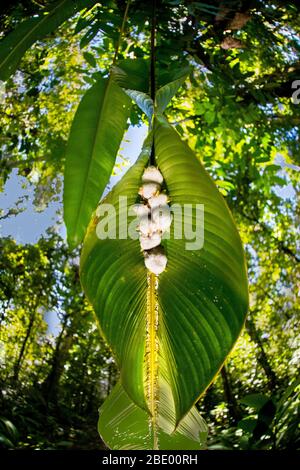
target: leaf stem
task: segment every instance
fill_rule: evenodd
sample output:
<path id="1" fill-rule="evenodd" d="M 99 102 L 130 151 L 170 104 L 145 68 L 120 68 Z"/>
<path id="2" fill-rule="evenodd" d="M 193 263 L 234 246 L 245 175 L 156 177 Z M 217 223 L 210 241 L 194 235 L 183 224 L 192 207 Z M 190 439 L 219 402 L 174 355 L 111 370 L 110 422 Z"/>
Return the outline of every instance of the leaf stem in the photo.
<path id="1" fill-rule="evenodd" d="M 156 73 L 155 69 L 156 55 L 156 26 L 157 22 L 156 11 L 156 0 L 152 0 L 152 20 L 151 24 L 150 53 L 150 95 L 154 105 L 155 102 L 156 86 Z M 154 142 L 153 140 L 149 161 L 150 165 L 155 165 L 155 153 Z M 152 123 L 149 124 L 152 126 Z"/>
<path id="2" fill-rule="evenodd" d="M 150 44 L 151 50 L 150 55 L 151 53 L 150 64 L 150 95 L 154 103 L 155 98 L 156 86 L 155 66 L 156 56 L 156 25 L 157 21 L 156 16 L 156 0 L 152 0 L 152 14 L 151 35 Z"/>

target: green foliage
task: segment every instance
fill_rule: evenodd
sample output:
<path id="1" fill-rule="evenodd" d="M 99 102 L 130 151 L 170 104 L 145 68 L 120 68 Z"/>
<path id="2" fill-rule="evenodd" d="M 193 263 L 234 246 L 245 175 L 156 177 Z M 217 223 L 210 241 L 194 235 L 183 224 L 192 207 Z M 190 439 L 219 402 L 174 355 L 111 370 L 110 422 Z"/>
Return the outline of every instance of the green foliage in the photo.
<path id="1" fill-rule="evenodd" d="M 163 113 L 171 100 L 176 94 L 179 89 L 183 84 L 186 80 L 187 76 L 186 72 L 182 77 L 178 79 L 166 84 L 157 90 L 156 97 L 156 104 L 158 113 Z"/>
<path id="2" fill-rule="evenodd" d="M 126 126 L 129 110 L 129 100 L 126 95 L 111 78 L 98 80 L 85 94 L 80 103 L 72 124 L 66 151 L 66 159 L 64 179 L 64 217 L 68 233 L 68 240 L 71 247 L 77 246 L 82 240 L 92 213 L 109 181 L 115 162 L 116 157 Z"/>
<path id="3" fill-rule="evenodd" d="M 299 380 L 294 380 L 284 393 L 279 398 L 277 394 L 270 396 L 262 394 L 253 394 L 243 397 L 240 401 L 240 403 L 247 406 L 247 415 L 237 423 L 237 429 L 231 428 L 224 432 L 211 444 L 211 448 L 217 449 L 229 449 L 233 447 L 243 450 L 286 449 L 284 448 L 298 449 L 300 436 L 298 423 L 299 424 L 300 403 L 299 396 Z"/>
<path id="4" fill-rule="evenodd" d="M 161 322 L 158 333 L 159 340 L 158 382 L 163 381 L 163 385 L 157 387 L 169 388 L 170 398 L 159 401 L 158 413 L 164 414 L 165 402 L 174 404 L 174 427 L 189 410 L 199 395 L 203 393 L 218 371 L 235 341 L 243 324 L 247 308 L 247 284 L 243 253 L 239 238 L 224 202 L 207 174 L 191 151 L 179 138 L 161 115 L 155 120 L 153 137 L 157 164 L 164 178 L 172 204 L 205 203 L 205 247 L 198 251 L 186 251 L 185 244 L 189 241 L 184 236 L 178 241 L 171 232 L 171 239 L 164 242 L 168 256 L 168 269 L 159 279 L 158 300 Z M 84 243 L 81 261 L 81 281 L 97 315 L 102 332 L 112 348 L 121 371 L 122 384 L 130 397 L 141 408 L 147 408 L 147 392 L 149 379 L 145 359 L 147 352 L 147 276 L 138 240 L 124 240 L 120 233 L 126 231 L 130 221 L 127 217 L 127 208 L 119 207 L 119 196 L 126 197 L 129 206 L 136 202 L 143 170 L 147 164 L 151 147 L 151 136 L 149 136 L 140 158 L 104 200 L 104 204 L 113 204 L 119 224 L 116 239 L 101 240 L 97 236 L 97 226 L 101 219 L 96 215 L 101 209 L 101 203 L 93 218 Z M 192 230 L 196 222 L 195 211 L 185 230 Z M 106 217 L 109 231 L 111 214 Z M 186 326 L 183 337 L 182 325 Z M 193 336 L 193 344 L 188 340 Z M 173 415 L 168 411 L 167 416 Z"/>
<path id="5" fill-rule="evenodd" d="M 76 0 L 75 2 L 71 0 L 61 0 L 49 11 L 24 21 L 12 32 L 4 38 L 0 44 L 0 80 L 7 80 L 11 74 L 15 72 L 24 54 L 37 40 L 41 40 L 50 33 L 54 31 L 66 20 L 84 7 L 88 7 L 93 5 L 94 1 Z"/>
<path id="6" fill-rule="evenodd" d="M 10 239 L 2 239 L 0 264 L 2 268 L 0 334 L 0 402 L 1 416 L 0 425 L 1 447 L 25 447 L 41 449 L 70 447 L 75 449 L 80 443 L 88 448 L 99 446 L 95 424 L 97 418 L 99 405 L 115 382 L 115 367 L 111 360 L 109 352 L 100 338 L 94 323 L 93 313 L 82 293 L 79 283 L 78 267 L 76 257 L 72 256 L 61 239 L 55 235 L 51 235 L 46 239 L 41 239 L 37 245 L 18 245 Z M 59 320 L 59 327 L 57 333 L 48 327 Z M 89 420 L 83 420 L 82 416 L 89 416 Z"/>
<path id="7" fill-rule="evenodd" d="M 299 306 L 296 289 L 299 282 L 299 254 L 295 243 L 299 216 L 299 106 L 291 101 L 293 80 L 299 79 L 299 6 L 290 2 L 263 3 L 255 0 L 250 5 L 244 1 L 234 6 L 231 1 L 206 3 L 165 1 L 159 3 L 156 59 L 157 105 L 168 113 L 168 118 L 213 178 L 233 213 L 247 253 L 251 309 L 242 334 L 220 374 L 197 405 L 209 425 L 208 448 L 247 449 L 294 449 L 299 447 L 298 419 L 299 407 L 298 384 L 292 384 L 299 364 Z M 95 327 L 91 309 L 80 289 L 77 261 L 61 240 L 52 236 L 33 246 L 21 246 L 9 239 L 2 239 L 1 267 L 0 354 L 0 438 L 2 448 L 99 448 L 95 427 L 98 408 L 116 382 L 118 373 Z M 1 138 L 1 186 L 16 168 L 34 189 L 36 209 L 43 210 L 50 201 L 60 199 L 60 187 L 65 164 L 65 148 L 76 107 L 89 88 L 102 81 L 112 64 L 125 7 L 125 2 L 63 2 L 59 11 L 51 0 L 42 3 L 27 1 L 26 6 L 15 1 L 16 8 L 3 7 L 0 18 L 4 38 L 0 44 L 0 74 L 7 81 L 0 112 Z M 155 108 L 149 97 L 149 59 L 151 2 L 136 0 L 131 5 L 125 31 L 109 81 L 120 85 L 138 105 L 131 109 L 130 122 L 135 125 L 146 122 L 142 111 L 151 119 Z M 172 286 L 168 286 L 172 265 L 164 275 L 165 304 L 181 314 L 181 296 L 171 297 L 175 282 L 185 294 L 185 300 L 194 303 L 187 286 L 206 281 L 202 272 L 188 276 L 182 262 L 173 263 Z M 101 162 L 110 163 L 95 184 L 88 211 L 79 216 L 81 230 L 75 228 L 76 209 L 67 222 L 73 245 L 78 243 L 109 179 L 117 148 L 108 157 L 101 154 Z M 129 265 L 126 277 L 129 292 L 123 288 L 124 300 L 141 273 L 129 271 L 139 259 L 142 270 L 142 256 L 132 246 L 126 254 L 125 243 L 121 258 Z M 220 283 L 237 296 L 236 282 L 225 280 L 234 251 L 226 252 L 221 264 L 228 267 Z M 53 338 L 48 332 L 45 311 L 59 316 L 61 332 Z M 73 203 L 72 191 L 83 187 L 84 173 L 81 165 L 66 205 Z M 115 441 L 108 424 L 103 434 L 109 445 L 121 446 Z M 0 215 L 3 224 L 19 210 L 13 207 Z M 165 239 L 170 254 L 178 260 L 178 246 Z M 176 86 L 187 66 L 189 75 L 181 89 Z M 169 161 L 171 185 L 175 170 L 169 152 L 164 152 Z M 195 383 L 203 379 L 202 371 L 197 367 L 193 375 Z M 141 421 L 145 422 L 145 413 L 130 402 Z M 178 142 L 178 135 L 163 122 L 172 140 Z M 185 183 L 183 194 L 188 194 L 194 174 Z M 126 303 L 121 296 L 115 302 L 123 311 Z M 137 186 L 128 186 L 131 199 Z M 182 158 L 180 181 L 185 175 Z M 107 260 L 101 259 L 100 266 L 109 266 Z M 223 225 L 215 229 L 223 236 Z M 114 105 L 109 117 L 115 118 Z M 210 341 L 208 349 L 218 344 Z M 102 411 L 111 403 L 109 397 Z M 106 291 L 103 281 L 103 304 Z M 77 156 L 81 147 L 71 154 Z"/>
<path id="8" fill-rule="evenodd" d="M 151 433 L 149 433 L 149 417 L 147 412 L 134 404 L 130 399 L 122 387 L 120 383 L 118 383 L 99 411 L 99 421 L 98 426 L 99 434 L 111 449 L 120 450 L 144 450 L 151 449 L 153 445 Z M 172 429 L 172 421 L 168 421 L 173 414 L 172 409 L 168 410 L 163 420 L 161 420 L 161 426 L 158 433 L 158 440 L 160 449 L 169 450 L 179 449 L 184 450 L 198 450 L 205 447 L 207 432 L 207 427 L 204 421 L 200 416 L 194 406 L 191 410 L 183 419 L 176 430 L 170 435 L 170 426 Z M 167 399 L 165 404 L 169 405 L 170 403 Z"/>
<path id="9" fill-rule="evenodd" d="M 136 90 L 144 93 L 148 93 L 149 89 L 149 61 L 144 59 L 123 59 L 118 62 L 118 64 L 112 67 L 112 77 L 122 88 Z"/>
<path id="10" fill-rule="evenodd" d="M 6 448 L 13 449 L 18 440 L 18 432 L 16 428 L 11 421 L 8 420 L 0 417 L 0 448 Z"/>

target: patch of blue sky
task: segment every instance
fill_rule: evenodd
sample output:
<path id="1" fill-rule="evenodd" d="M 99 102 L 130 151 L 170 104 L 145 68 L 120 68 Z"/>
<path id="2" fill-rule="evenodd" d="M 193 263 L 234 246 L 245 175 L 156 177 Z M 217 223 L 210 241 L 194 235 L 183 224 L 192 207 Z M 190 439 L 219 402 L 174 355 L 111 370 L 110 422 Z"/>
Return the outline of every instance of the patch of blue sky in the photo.
<path id="1" fill-rule="evenodd" d="M 11 216 L 6 219 L 0 220 L 0 236 L 5 237 L 10 236 L 20 243 L 24 244 L 29 243 L 36 243 L 41 237 L 46 235 L 47 229 L 53 226 L 59 226 L 59 232 L 62 237 L 66 239 L 66 231 L 61 219 L 62 207 L 62 196 L 61 194 L 58 201 L 51 201 L 43 211 L 38 212 L 34 205 L 34 190 L 35 186 L 22 176 L 18 175 L 17 170 L 13 170 L 5 186 L 3 193 L 0 193 L 0 207 L 4 214 L 11 208 L 14 207 L 19 198 L 29 196 L 20 207 L 24 207 L 24 211 L 15 216 Z M 105 194 L 120 180 L 129 167 L 136 161 L 147 133 L 147 126 L 142 125 L 140 126 L 130 126 L 124 137 L 116 163 L 119 165 L 114 172 L 104 193 Z"/>

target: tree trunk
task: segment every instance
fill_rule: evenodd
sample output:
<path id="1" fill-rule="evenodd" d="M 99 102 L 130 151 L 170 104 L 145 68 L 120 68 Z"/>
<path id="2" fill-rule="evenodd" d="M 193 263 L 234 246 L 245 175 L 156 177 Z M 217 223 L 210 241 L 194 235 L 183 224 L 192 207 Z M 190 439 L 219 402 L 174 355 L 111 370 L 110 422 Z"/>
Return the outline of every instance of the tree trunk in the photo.
<path id="1" fill-rule="evenodd" d="M 84 355 L 82 359 L 82 366 L 81 373 L 78 377 L 78 383 L 82 384 L 81 385 L 81 389 L 85 387 L 84 380 L 87 370 L 88 362 L 91 351 L 93 337 L 90 335 L 87 343 L 87 347 L 85 348 Z M 88 401 L 88 395 L 87 393 L 83 393 L 78 395 L 79 398 L 78 403 L 78 409 L 82 412 L 87 405 Z"/>
<path id="2" fill-rule="evenodd" d="M 47 402 L 51 401 L 56 404 L 57 400 L 59 381 L 64 370 L 64 366 L 67 360 L 69 352 L 73 342 L 73 336 L 71 326 L 66 333 L 66 326 L 68 317 L 65 317 L 62 329 L 57 339 L 56 345 L 51 362 L 51 367 L 49 373 L 45 379 L 42 385 L 42 392 Z"/>
<path id="3" fill-rule="evenodd" d="M 228 405 L 228 408 L 230 416 L 235 424 L 241 419 L 241 412 L 238 405 L 237 401 L 233 393 L 231 384 L 230 377 L 227 370 L 225 365 L 224 365 L 221 370 L 221 375 L 223 384 L 224 394 L 225 399 Z"/>
<path id="4" fill-rule="evenodd" d="M 35 319 L 35 311 L 34 309 L 30 317 L 30 318 L 25 337 L 24 338 L 19 354 L 18 358 L 14 366 L 14 370 L 13 379 L 17 381 L 19 376 L 20 371 L 22 362 L 24 357 L 27 344 L 31 334 L 32 329 Z"/>
<path id="5" fill-rule="evenodd" d="M 74 340 L 74 332 L 76 332 L 80 318 L 79 312 L 73 310 L 69 313 L 66 313 L 63 322 L 61 332 L 57 339 L 54 353 L 51 362 L 51 368 L 49 373 L 42 385 L 42 392 L 47 402 L 48 401 L 52 401 L 55 405 L 57 403 L 59 384 L 60 379 L 64 371 L 64 367 L 69 357 L 69 352 L 72 347 Z M 71 318 L 71 323 L 67 326 L 68 322 Z"/>
<path id="6" fill-rule="evenodd" d="M 270 364 L 260 337 L 260 335 L 255 326 L 253 320 L 248 319 L 246 323 L 246 330 L 249 335 L 251 340 L 258 346 L 257 356 L 257 360 L 259 364 L 263 369 L 267 377 L 268 381 L 268 387 L 271 392 L 274 392 L 278 385 L 277 377 Z"/>

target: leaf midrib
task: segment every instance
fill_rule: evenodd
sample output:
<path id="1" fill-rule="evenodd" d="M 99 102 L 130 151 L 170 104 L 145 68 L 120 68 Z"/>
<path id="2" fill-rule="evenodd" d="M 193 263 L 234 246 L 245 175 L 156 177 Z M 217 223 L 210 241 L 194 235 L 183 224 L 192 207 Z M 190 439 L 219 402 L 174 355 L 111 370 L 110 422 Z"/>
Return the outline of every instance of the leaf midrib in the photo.
<path id="1" fill-rule="evenodd" d="M 153 273 L 148 273 L 148 277 L 147 296 L 148 300 L 147 305 L 146 332 L 146 355 L 148 355 L 146 379 L 148 397 L 148 404 L 151 415 L 149 419 L 152 430 L 153 444 L 153 449 L 158 449 L 158 409 L 157 405 L 158 399 L 157 395 L 158 393 L 158 340 L 157 336 L 158 322 L 158 308 L 156 294 L 156 277 Z"/>

